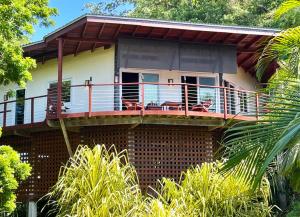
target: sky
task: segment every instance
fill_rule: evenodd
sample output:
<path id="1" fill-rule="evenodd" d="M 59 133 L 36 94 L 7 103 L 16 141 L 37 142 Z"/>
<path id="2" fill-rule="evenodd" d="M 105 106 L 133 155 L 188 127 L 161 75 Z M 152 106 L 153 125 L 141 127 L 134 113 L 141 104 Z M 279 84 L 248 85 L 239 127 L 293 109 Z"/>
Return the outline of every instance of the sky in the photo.
<path id="1" fill-rule="evenodd" d="M 55 26 L 48 27 L 48 28 L 37 26 L 35 28 L 35 34 L 31 37 L 31 41 L 33 42 L 37 41 L 42 40 L 45 35 L 51 32 L 67 23 L 80 16 L 86 13 L 87 13 L 87 11 L 82 9 L 84 9 L 84 4 L 87 3 L 92 2 L 96 2 L 96 0 L 50 0 L 49 6 L 57 8 L 60 14 L 52 18 L 55 22 Z"/>

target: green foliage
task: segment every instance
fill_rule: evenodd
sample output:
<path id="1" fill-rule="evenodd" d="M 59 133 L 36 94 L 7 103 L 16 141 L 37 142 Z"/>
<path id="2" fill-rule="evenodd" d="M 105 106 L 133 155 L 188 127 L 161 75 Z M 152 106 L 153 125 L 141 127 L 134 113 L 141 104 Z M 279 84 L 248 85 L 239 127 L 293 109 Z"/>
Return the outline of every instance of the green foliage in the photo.
<path id="1" fill-rule="evenodd" d="M 300 26 L 294 28 L 290 28 L 282 32 L 277 36 L 268 42 L 264 49 L 260 58 L 257 64 L 257 76 L 260 80 L 262 78 L 268 67 L 273 61 L 277 61 L 280 67 L 280 74 L 287 75 L 291 78 L 295 78 L 299 77 L 300 73 Z M 274 75 L 277 76 L 279 75 Z"/>
<path id="2" fill-rule="evenodd" d="M 280 5 L 280 7 L 276 10 L 275 14 L 275 18 L 279 19 L 280 17 L 284 16 L 290 11 L 298 8 L 299 6 L 300 8 L 300 0 L 288 0 L 286 1 Z"/>
<path id="3" fill-rule="evenodd" d="M 162 179 L 162 187 L 160 191 L 160 198 L 166 206 L 171 207 L 177 212 L 183 214 L 180 216 L 270 216 L 271 210 L 268 201 L 270 195 L 268 179 L 263 179 L 261 187 L 254 192 L 251 192 L 251 186 L 246 182 L 233 175 L 224 176 L 219 173 L 222 164 L 218 162 L 214 163 L 205 163 L 190 170 L 183 174 L 183 178 L 178 185 L 169 179 Z"/>
<path id="4" fill-rule="evenodd" d="M 286 217 L 299 217 L 300 215 L 300 201 L 298 200 L 297 202 L 296 200 L 292 206 L 292 209 L 291 210 L 287 215 Z"/>
<path id="5" fill-rule="evenodd" d="M 0 146 L 0 213 L 11 213 L 16 207 L 15 203 L 16 199 L 15 191 L 18 187 L 20 181 L 24 181 L 30 174 L 31 168 L 29 164 L 21 162 L 19 154 L 10 147 L 8 146 Z"/>
<path id="6" fill-rule="evenodd" d="M 288 178 L 294 190 L 300 192 L 300 121 L 299 117 L 300 111 L 300 103 L 299 99 L 300 87 L 300 80 L 281 82 L 279 87 L 271 98 L 266 101 L 262 109 L 266 112 L 261 114 L 258 121 L 249 121 L 238 123 L 225 132 L 224 143 L 226 148 L 225 155 L 229 160 L 225 163 L 224 171 L 230 171 L 234 169 L 235 173 L 245 180 L 249 180 L 253 185 L 254 189 L 258 186 L 264 174 L 269 166 L 275 161 L 278 165 L 280 174 Z"/>
<path id="7" fill-rule="evenodd" d="M 144 217 L 157 216 L 162 217 L 207 216 L 268 216 L 271 212 L 271 208 L 268 203 L 269 193 L 269 185 L 266 179 L 263 180 L 261 187 L 254 192 L 251 192 L 249 184 L 232 175 L 225 177 L 217 172 L 222 164 L 218 163 L 206 163 L 188 171 L 182 175 L 182 181 L 178 184 L 172 180 L 168 179 L 163 179 L 160 183 L 156 197 L 152 196 L 142 195 L 138 185 L 136 173 L 132 166 L 128 164 L 123 152 L 118 154 L 114 149 L 106 150 L 104 146 L 97 145 L 92 150 L 85 146 L 79 146 L 74 156 L 61 170 L 59 180 L 48 196 L 53 200 L 57 200 L 53 203 L 57 206 L 58 216 L 135 216 Z"/>
<path id="8" fill-rule="evenodd" d="M 266 44 L 258 61 L 257 66 L 257 77 L 261 80 L 268 67 L 272 62 L 276 61 L 280 67 L 278 71 L 273 78 L 273 80 L 285 80 L 285 78 L 300 78 L 300 26 L 296 26 L 283 31 L 279 35 L 275 37 Z M 300 6 L 300 0 L 286 0 L 275 12 L 275 16 L 278 21 L 282 17 L 289 17 L 289 12 L 293 12 L 297 18 L 300 14 L 299 12 Z M 297 24 L 300 25 L 300 23 Z"/>
<path id="9" fill-rule="evenodd" d="M 33 25 L 40 23 L 47 26 L 53 23 L 50 19 L 50 16 L 57 13 L 56 9 L 50 8 L 48 6 L 48 0 L 2 0 L 0 6 L 0 85 L 6 85 L 12 82 L 24 87 L 27 81 L 31 79 L 30 70 L 35 67 L 35 61 L 29 58 L 23 57 L 23 52 L 22 45 L 28 42 L 28 36 L 33 33 Z"/>
<path id="10" fill-rule="evenodd" d="M 170 20 L 196 22 L 202 23 L 223 24 L 251 26 L 270 27 L 281 28 L 294 27 L 300 24 L 300 15 L 293 10 L 289 11 L 289 13 L 280 20 L 273 20 L 272 18 L 274 11 L 284 0 L 209 0 L 205 1 L 175 0 L 161 0 L 157 1 L 153 0 L 125 0 L 109 1 L 99 0 L 95 3 L 90 3 L 86 4 L 86 7 L 91 13 L 105 15 L 118 15 L 134 17 L 148 18 Z"/>
<path id="11" fill-rule="evenodd" d="M 87 146 L 79 147 L 75 154 L 61 170 L 59 179 L 52 191 L 48 196 L 53 199 L 56 199 L 56 204 L 58 207 L 58 212 L 57 216 L 127 216 L 138 208 L 141 195 L 140 190 L 138 186 L 136 172 L 127 162 L 123 152 L 119 153 L 113 150 L 108 150 L 103 146 L 96 145 L 91 151 Z"/>

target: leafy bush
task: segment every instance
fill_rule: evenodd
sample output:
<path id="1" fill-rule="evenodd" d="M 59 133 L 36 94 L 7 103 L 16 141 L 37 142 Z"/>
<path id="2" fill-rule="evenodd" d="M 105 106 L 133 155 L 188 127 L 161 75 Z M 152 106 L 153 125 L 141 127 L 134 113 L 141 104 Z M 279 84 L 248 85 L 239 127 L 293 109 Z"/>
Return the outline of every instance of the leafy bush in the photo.
<path id="1" fill-rule="evenodd" d="M 265 178 L 259 189 L 254 192 L 250 191 L 250 185 L 231 175 L 225 177 L 218 173 L 221 163 L 206 163 L 189 170 L 183 174 L 179 184 L 172 180 L 164 178 L 160 183 L 155 196 L 143 195 L 138 185 L 136 172 L 132 166 L 128 164 L 123 152 L 118 154 L 114 149 L 106 150 L 104 146 L 97 145 L 92 150 L 85 146 L 80 146 L 76 152 L 74 157 L 63 167 L 60 173 L 60 177 L 57 183 L 49 194 L 50 198 L 54 199 L 58 212 L 58 216 L 135 216 L 144 217 L 157 216 L 161 217 L 178 216 L 223 216 L 268 216 L 271 212 L 271 208 L 268 203 L 269 192 L 269 184 Z"/>
<path id="2" fill-rule="evenodd" d="M 54 203 L 57 206 L 58 216 L 127 216 L 138 208 L 141 195 L 138 185 L 136 172 L 130 164 L 128 164 L 123 152 L 118 153 L 114 150 L 108 150 L 103 146 L 97 145 L 92 150 L 86 146 L 79 146 L 75 154 L 61 170 L 59 180 L 48 195 L 51 199 L 57 199 Z"/>
<path id="3" fill-rule="evenodd" d="M 15 191 L 19 185 L 19 181 L 25 180 L 30 174 L 31 168 L 29 164 L 21 162 L 20 155 L 9 146 L 0 146 L 0 214 L 5 213 L 10 213 L 14 211 L 16 207 L 16 198 Z"/>
<path id="4" fill-rule="evenodd" d="M 271 212 L 271 208 L 268 203 L 268 201 L 270 194 L 268 179 L 264 179 L 259 189 L 252 193 L 250 184 L 243 181 L 233 175 L 229 175 L 225 177 L 218 172 L 222 165 L 221 163 L 216 162 L 214 163 L 203 163 L 202 166 L 197 166 L 183 174 L 183 178 L 179 185 L 169 179 L 163 179 L 161 183 L 161 189 L 159 194 L 162 201 L 171 207 L 175 207 L 176 212 L 182 213 L 185 216 L 268 216 Z"/>
<path id="5" fill-rule="evenodd" d="M 299 217 L 300 215 L 300 200 L 297 200 L 297 202 L 296 200 L 292 206 L 291 210 L 287 215 L 287 217 Z"/>

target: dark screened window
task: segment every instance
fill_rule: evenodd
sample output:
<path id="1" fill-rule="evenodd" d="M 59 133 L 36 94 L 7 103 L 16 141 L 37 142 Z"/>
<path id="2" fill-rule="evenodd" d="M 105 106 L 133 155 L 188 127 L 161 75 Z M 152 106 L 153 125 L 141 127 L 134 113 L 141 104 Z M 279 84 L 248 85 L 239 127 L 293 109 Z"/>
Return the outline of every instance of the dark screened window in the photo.
<path id="1" fill-rule="evenodd" d="M 70 102 L 71 100 L 71 81 L 69 80 L 67 80 L 62 82 L 62 101 L 65 102 Z M 49 88 L 52 89 L 58 88 L 57 87 L 57 82 L 53 82 L 52 84 L 51 82 Z"/>

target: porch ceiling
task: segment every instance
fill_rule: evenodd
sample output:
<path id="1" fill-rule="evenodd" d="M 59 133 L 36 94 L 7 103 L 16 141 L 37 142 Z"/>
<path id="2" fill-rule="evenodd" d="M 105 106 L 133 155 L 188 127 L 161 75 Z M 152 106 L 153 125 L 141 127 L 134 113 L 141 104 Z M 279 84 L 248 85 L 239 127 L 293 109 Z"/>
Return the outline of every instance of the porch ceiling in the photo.
<path id="1" fill-rule="evenodd" d="M 278 30 L 244 27 L 199 24 L 143 19 L 86 15 L 75 20 L 52 33 L 44 37 L 43 41 L 24 46 L 25 55 L 34 58 L 40 63 L 53 58 L 57 58 L 58 43 L 57 38 L 64 38 L 64 42 L 63 47 L 64 51 L 64 55 L 68 55 L 72 54 L 76 55 L 80 52 L 88 50 L 94 51 L 97 47 L 102 47 L 106 48 L 115 43 L 120 36 L 142 38 L 200 43 L 237 45 L 237 64 L 243 68 L 248 72 L 255 76 L 255 65 L 257 61 L 258 55 L 262 42 L 269 40 L 277 34 Z M 269 69 L 267 74 L 264 80 L 266 81 L 274 72 L 276 68 L 276 62 Z"/>

